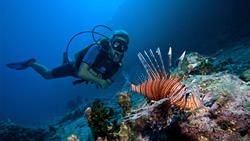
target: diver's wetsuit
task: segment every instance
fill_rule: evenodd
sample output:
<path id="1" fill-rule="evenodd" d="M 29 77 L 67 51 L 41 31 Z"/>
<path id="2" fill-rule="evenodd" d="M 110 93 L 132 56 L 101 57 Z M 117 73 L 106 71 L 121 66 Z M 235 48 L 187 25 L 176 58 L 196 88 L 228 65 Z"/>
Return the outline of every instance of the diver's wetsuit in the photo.
<path id="1" fill-rule="evenodd" d="M 74 65 L 74 62 L 69 63 L 71 64 L 64 64 L 51 70 L 52 79 L 53 78 L 59 78 L 69 76 L 77 77 L 77 70 Z"/>
<path id="2" fill-rule="evenodd" d="M 104 79 L 107 79 L 111 77 L 118 69 L 120 67 L 118 63 L 114 63 L 111 59 L 109 59 L 107 52 L 105 52 L 104 53 L 103 48 L 104 47 L 95 45 L 90 47 L 84 56 L 80 61 L 72 62 L 69 64 L 64 64 L 52 70 L 51 69 L 52 78 L 58 78 L 68 76 L 78 77 L 77 74 L 79 70 L 80 64 L 83 62 L 89 65 L 91 69 L 93 69 L 96 73 L 101 74 Z"/>
<path id="3" fill-rule="evenodd" d="M 52 76 L 54 78 L 58 78 L 62 77 L 69 76 L 77 77 L 78 69 L 79 71 L 79 66 L 76 66 L 76 62 L 71 62 L 68 64 L 64 64 L 58 67 L 51 70 Z M 98 54 L 100 53 L 101 49 L 99 46 L 92 46 L 87 52 L 83 59 L 82 58 L 82 62 L 84 62 L 88 64 L 90 66 L 92 66 L 97 57 Z"/>

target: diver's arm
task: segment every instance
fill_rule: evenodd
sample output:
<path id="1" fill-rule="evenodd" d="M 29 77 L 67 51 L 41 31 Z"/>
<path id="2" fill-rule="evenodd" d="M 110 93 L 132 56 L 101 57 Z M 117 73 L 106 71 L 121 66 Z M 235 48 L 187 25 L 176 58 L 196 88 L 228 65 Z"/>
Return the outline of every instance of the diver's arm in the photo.
<path id="1" fill-rule="evenodd" d="M 78 74 L 79 77 L 88 81 L 90 81 L 100 85 L 103 87 L 107 87 L 109 85 L 111 84 L 107 84 L 110 82 L 99 77 L 92 72 L 91 73 L 91 69 L 88 64 L 83 62 L 84 63 L 81 63 Z"/>

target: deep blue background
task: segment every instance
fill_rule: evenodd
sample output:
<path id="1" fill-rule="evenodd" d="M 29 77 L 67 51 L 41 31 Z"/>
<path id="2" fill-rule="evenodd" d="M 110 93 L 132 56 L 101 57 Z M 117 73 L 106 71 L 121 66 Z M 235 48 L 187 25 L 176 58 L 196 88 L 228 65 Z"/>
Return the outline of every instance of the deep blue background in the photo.
<path id="1" fill-rule="evenodd" d="M 67 101 L 79 95 L 83 97 L 91 98 L 96 97 L 111 97 L 122 87 L 123 79 L 119 77 L 116 84 L 111 88 L 104 90 L 97 89 L 93 86 L 71 86 L 72 78 L 66 78 L 54 80 L 44 80 L 31 69 L 19 72 L 6 68 L 5 64 L 10 62 L 22 60 L 32 57 L 37 58 L 38 62 L 43 64 L 51 68 L 55 67 L 62 62 L 62 54 L 69 39 L 73 34 L 83 30 L 88 30 L 97 24 L 105 24 L 110 26 L 114 29 L 124 29 L 130 34 L 131 40 L 130 47 L 124 61 L 124 71 L 128 73 L 131 77 L 136 73 L 135 69 L 140 66 L 137 56 L 137 52 L 145 49 L 154 48 L 160 46 L 165 56 L 169 45 L 173 46 L 174 55 L 179 54 L 185 50 L 189 52 L 193 51 L 197 51 L 204 54 L 210 54 L 221 48 L 226 48 L 232 43 L 250 36 L 250 4 L 249 0 L 171 0 L 93 0 L 21 0 L 1 0 L 0 7 L 0 105 L 0 119 L 10 119 L 20 124 L 28 126 L 39 125 L 52 120 L 66 112 L 66 106 Z M 71 54 L 91 42 L 90 36 L 85 35 L 73 42 L 71 50 Z M 110 32 L 103 32 L 109 35 Z"/>

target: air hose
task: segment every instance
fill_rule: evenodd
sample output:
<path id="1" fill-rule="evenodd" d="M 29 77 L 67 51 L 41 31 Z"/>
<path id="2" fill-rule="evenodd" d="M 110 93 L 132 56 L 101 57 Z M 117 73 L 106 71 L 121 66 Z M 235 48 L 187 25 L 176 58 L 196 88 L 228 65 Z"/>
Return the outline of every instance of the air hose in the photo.
<path id="1" fill-rule="evenodd" d="M 70 45 L 73 40 L 74 39 L 78 36 L 84 34 L 89 33 L 93 34 L 92 35 L 93 40 L 96 45 L 100 46 L 98 42 L 95 37 L 95 35 L 99 35 L 108 39 L 109 39 L 109 37 L 101 33 L 97 32 L 96 31 L 97 28 L 99 27 L 103 27 L 111 31 L 113 30 L 109 27 L 105 25 L 96 25 L 96 27 L 95 25 L 91 31 L 85 31 L 79 32 L 73 35 L 70 39 L 66 47 L 66 49 L 64 53 L 64 60 L 65 58 L 64 62 L 69 64 L 70 63 L 69 56 L 68 54 Z"/>

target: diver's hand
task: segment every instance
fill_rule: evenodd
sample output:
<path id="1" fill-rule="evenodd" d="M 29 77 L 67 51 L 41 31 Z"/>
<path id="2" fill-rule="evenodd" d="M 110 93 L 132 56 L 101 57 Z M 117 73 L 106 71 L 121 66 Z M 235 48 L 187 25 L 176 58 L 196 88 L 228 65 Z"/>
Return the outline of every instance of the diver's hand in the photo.
<path id="1" fill-rule="evenodd" d="M 102 88 L 108 88 L 112 83 L 113 82 L 109 79 L 105 79 L 107 80 L 102 79 L 100 82 L 101 89 Z"/>

